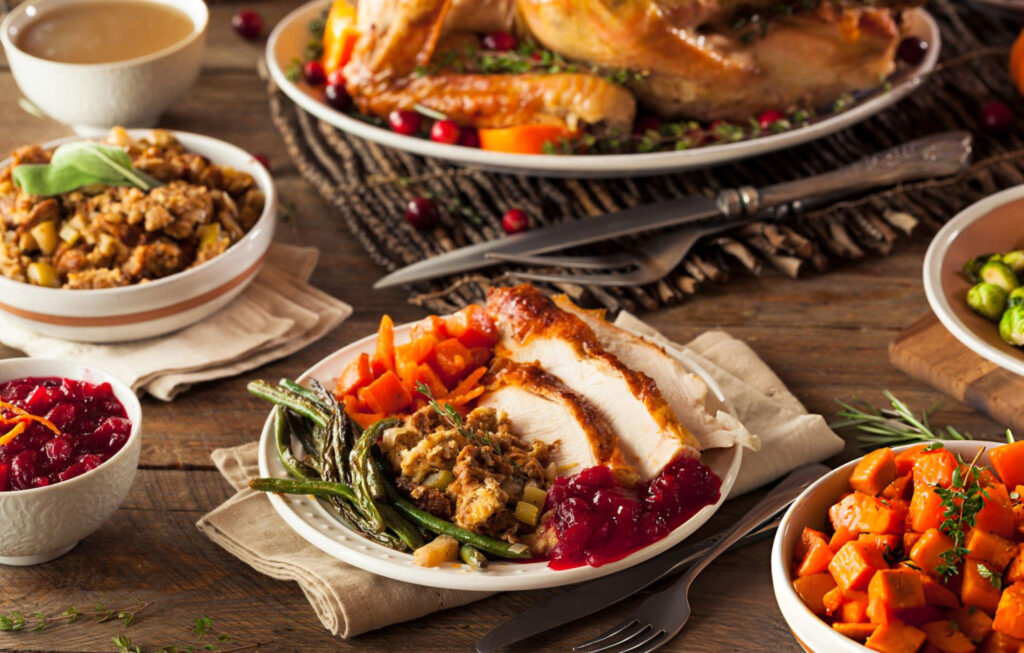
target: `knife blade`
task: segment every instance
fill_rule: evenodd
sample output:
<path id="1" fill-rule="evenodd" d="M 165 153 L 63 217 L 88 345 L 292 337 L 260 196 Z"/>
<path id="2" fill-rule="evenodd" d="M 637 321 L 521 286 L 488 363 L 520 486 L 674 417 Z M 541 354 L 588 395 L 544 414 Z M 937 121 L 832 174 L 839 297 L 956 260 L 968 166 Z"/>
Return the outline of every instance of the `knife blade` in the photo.
<path id="1" fill-rule="evenodd" d="M 714 218 L 724 218 L 727 214 L 726 208 L 714 199 L 695 196 L 689 196 L 612 212 L 588 219 L 571 221 L 461 248 L 413 264 L 386 275 L 374 284 L 374 288 L 382 288 L 425 280 L 502 264 L 501 260 L 490 258 L 487 254 L 499 252 L 506 254 L 539 254 L 593 243 L 639 232 L 674 226 L 680 226 Z"/>
<path id="2" fill-rule="evenodd" d="M 476 646 L 477 653 L 489 653 L 591 614 L 622 600 L 643 589 L 661 578 L 683 570 L 688 564 L 702 555 L 725 536 L 723 532 L 697 542 L 673 549 L 645 562 L 608 576 L 574 586 L 566 591 L 550 598 L 497 626 L 480 639 Z M 781 512 L 738 541 L 730 550 L 736 550 L 772 535 L 781 521 Z"/>

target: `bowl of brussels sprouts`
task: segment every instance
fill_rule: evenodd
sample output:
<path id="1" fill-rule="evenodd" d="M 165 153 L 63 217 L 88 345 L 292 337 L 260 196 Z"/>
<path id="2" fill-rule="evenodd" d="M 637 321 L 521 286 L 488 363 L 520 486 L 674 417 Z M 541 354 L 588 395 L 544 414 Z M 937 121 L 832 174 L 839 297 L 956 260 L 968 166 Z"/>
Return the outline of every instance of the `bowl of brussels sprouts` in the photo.
<path id="1" fill-rule="evenodd" d="M 1024 375 L 1024 184 L 995 194 L 966 208 L 945 225 L 934 238 L 926 254 L 924 265 L 924 284 L 929 304 L 942 324 L 962 343 L 978 355 L 1016 374 Z"/>

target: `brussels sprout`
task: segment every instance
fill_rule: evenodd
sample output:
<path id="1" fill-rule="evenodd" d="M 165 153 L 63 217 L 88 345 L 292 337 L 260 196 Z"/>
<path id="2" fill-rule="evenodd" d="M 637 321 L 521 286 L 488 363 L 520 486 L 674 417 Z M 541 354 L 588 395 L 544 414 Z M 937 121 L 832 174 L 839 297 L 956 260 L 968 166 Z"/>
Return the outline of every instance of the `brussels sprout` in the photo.
<path id="1" fill-rule="evenodd" d="M 1020 346 L 1024 345 L 1024 305 L 1017 305 L 1007 310 L 1003 315 L 999 323 L 999 333 L 1001 338 L 1006 342 L 1015 346 Z"/>
<path id="2" fill-rule="evenodd" d="M 1024 272 L 1024 250 L 1014 250 L 1000 255 L 999 260 L 1011 268 L 1011 269 L 1017 276 Z"/>
<path id="3" fill-rule="evenodd" d="M 1019 285 L 1016 276 L 1010 267 L 1001 261 L 993 261 L 991 260 L 980 269 L 979 274 L 980 280 L 983 282 L 994 284 L 999 286 L 1008 293 Z"/>
<path id="4" fill-rule="evenodd" d="M 979 314 L 993 321 L 997 321 L 1003 313 L 1007 299 L 1007 292 L 1001 287 L 992 283 L 981 282 L 970 288 L 967 294 L 967 302 L 969 307 Z"/>
<path id="5" fill-rule="evenodd" d="M 1019 286 L 1010 292 L 1007 299 L 1006 308 L 1009 308 L 1013 306 L 1024 304 L 1024 286 Z"/>
<path id="6" fill-rule="evenodd" d="M 976 283 L 980 282 L 979 273 L 982 267 L 991 259 L 999 257 L 993 254 L 985 254 L 980 256 L 969 259 L 962 265 L 962 275 L 971 283 Z"/>

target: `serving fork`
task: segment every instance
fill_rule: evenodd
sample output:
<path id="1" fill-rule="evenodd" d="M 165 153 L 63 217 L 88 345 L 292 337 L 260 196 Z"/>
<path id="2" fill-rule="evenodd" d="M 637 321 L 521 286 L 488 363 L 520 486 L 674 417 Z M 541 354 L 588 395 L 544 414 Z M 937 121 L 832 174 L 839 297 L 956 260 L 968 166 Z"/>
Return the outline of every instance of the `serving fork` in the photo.
<path id="1" fill-rule="evenodd" d="M 650 596 L 634 612 L 631 616 L 597 637 L 572 648 L 577 653 L 648 653 L 661 647 L 673 638 L 685 625 L 691 613 L 688 597 L 689 590 L 696 577 L 723 552 L 777 511 L 779 507 L 792 501 L 807 487 L 808 481 L 821 477 L 828 469 L 818 464 L 801 466 L 793 471 L 739 521 L 702 559 L 695 561 L 685 573 L 669 587 Z"/>

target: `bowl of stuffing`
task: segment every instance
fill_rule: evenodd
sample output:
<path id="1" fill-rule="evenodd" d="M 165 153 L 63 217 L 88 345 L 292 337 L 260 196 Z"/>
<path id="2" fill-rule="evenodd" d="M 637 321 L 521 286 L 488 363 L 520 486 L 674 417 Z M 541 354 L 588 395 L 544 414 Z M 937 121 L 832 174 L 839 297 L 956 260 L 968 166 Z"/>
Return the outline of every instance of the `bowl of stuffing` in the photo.
<path id="1" fill-rule="evenodd" d="M 21 324 L 45 335 L 86 342 L 120 342 L 157 336 L 189 326 L 219 310 L 237 296 L 255 277 L 272 242 L 276 220 L 276 194 L 269 171 L 252 155 L 228 143 L 200 135 L 162 130 L 126 130 L 115 127 L 102 142 L 75 137 L 20 148 L 0 164 L 0 310 Z"/>

